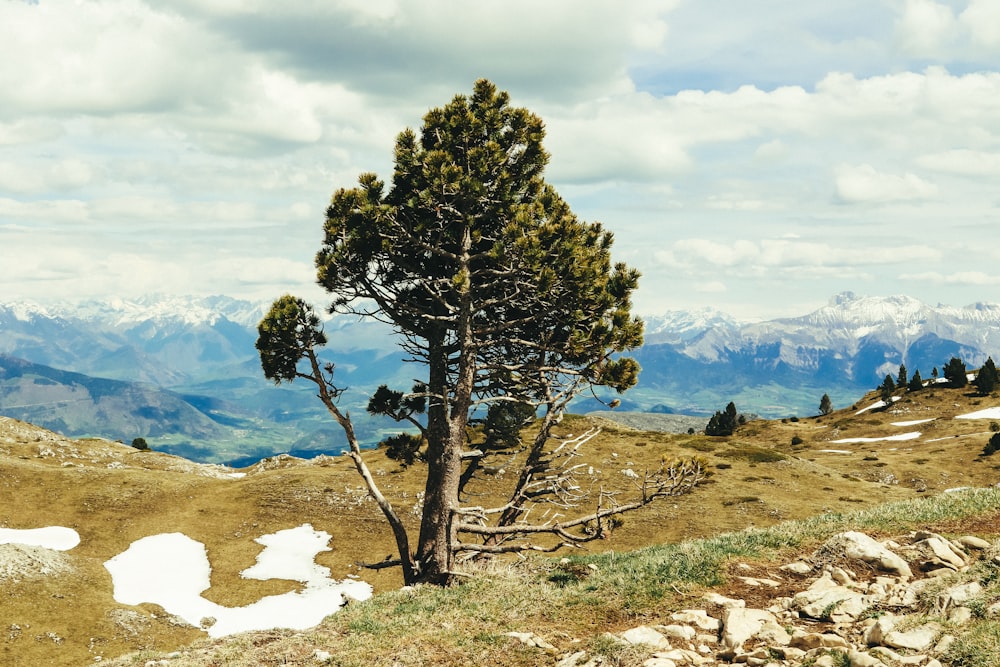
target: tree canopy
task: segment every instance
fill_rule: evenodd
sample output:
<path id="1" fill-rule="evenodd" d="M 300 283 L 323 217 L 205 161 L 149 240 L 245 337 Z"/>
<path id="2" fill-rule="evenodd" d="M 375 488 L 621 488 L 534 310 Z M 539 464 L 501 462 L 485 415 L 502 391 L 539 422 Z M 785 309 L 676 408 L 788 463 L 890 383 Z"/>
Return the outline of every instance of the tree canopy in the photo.
<path id="1" fill-rule="evenodd" d="M 733 434 L 739 424 L 738 413 L 734 402 L 728 403 L 724 412 L 718 410 L 709 421 L 704 434 L 711 436 L 728 436 Z"/>
<path id="2" fill-rule="evenodd" d="M 1000 374 L 991 356 L 990 356 L 977 373 L 974 384 L 979 394 L 984 396 L 992 393 L 1000 382 Z"/>
<path id="3" fill-rule="evenodd" d="M 631 314 L 631 296 L 638 284 L 638 271 L 611 260 L 612 234 L 598 223 L 581 222 L 542 176 L 546 160 L 543 121 L 527 110 L 510 106 L 508 94 L 480 79 L 470 96 L 457 95 L 448 105 L 427 112 L 420 133 L 406 129 L 396 138 L 394 172 L 389 187 L 373 173 L 361 174 L 358 187 L 336 190 L 327 210 L 323 242 L 315 258 L 319 283 L 331 295 L 330 312 L 356 314 L 392 324 L 409 359 L 422 365 L 427 373 L 408 391 L 381 387 L 368 404 L 369 411 L 409 423 L 420 432 L 420 439 L 396 443 L 411 462 L 417 458 L 414 448 L 427 443 L 419 456 L 428 466 L 418 547 L 414 555 L 397 539 L 406 581 L 448 582 L 457 551 L 487 552 L 535 547 L 527 542 L 510 544 L 524 506 L 525 494 L 553 462 L 542 454 L 551 430 L 574 395 L 596 385 L 624 392 L 638 380 L 639 365 L 624 353 L 642 344 L 643 322 Z M 513 406 L 492 411 L 503 439 L 511 439 L 510 421 L 540 412 L 540 427 L 529 449 L 528 463 L 497 525 L 486 527 L 467 520 L 459 502 L 463 463 L 484 454 L 465 450 L 469 416 L 477 407 Z M 258 344 L 265 376 L 280 382 L 303 376 L 327 388 L 327 397 L 335 402 L 337 392 L 330 369 L 317 364 L 313 350 L 326 341 L 312 308 L 293 297 L 283 297 L 261 324 Z M 655 482 L 641 493 L 644 500 L 688 489 L 699 474 L 694 468 L 681 486 Z M 347 432 L 350 417 L 327 405 Z M 461 534 L 478 536 L 486 545 L 462 541 Z M 311 364 L 303 373 L 293 369 L 303 358 Z M 547 531 L 569 540 L 567 527 Z M 599 509 L 593 514 L 598 523 L 610 514 Z"/>
<path id="4" fill-rule="evenodd" d="M 964 387 L 968 384 L 967 369 L 965 363 L 960 359 L 956 357 L 952 357 L 943 369 L 943 377 L 954 387 L 959 388 Z"/>

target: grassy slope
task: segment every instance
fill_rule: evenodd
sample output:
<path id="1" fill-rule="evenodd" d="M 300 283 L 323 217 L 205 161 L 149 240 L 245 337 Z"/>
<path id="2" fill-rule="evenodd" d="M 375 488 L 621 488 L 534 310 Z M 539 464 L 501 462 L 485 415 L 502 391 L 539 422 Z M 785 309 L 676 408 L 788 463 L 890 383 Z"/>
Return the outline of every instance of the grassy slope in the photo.
<path id="1" fill-rule="evenodd" d="M 509 630 L 544 630 L 550 636 L 594 642 L 604 630 L 620 629 L 682 604 L 687 587 L 714 584 L 717 570 L 695 552 L 755 554 L 803 548 L 829 528 L 868 521 L 867 529 L 928 525 L 967 513 L 986 516 L 999 503 L 995 493 L 935 517 L 919 517 L 914 510 L 844 520 L 844 512 L 931 496 L 953 487 L 995 485 L 1000 461 L 978 456 L 989 437 L 989 422 L 951 419 L 956 415 L 1000 404 L 1000 398 L 974 398 L 959 390 L 935 389 L 905 397 L 888 412 L 844 410 L 823 418 L 752 422 L 730 438 L 646 433 L 605 422 L 602 434 L 586 445 L 585 461 L 595 467 L 594 486 L 628 488 L 623 470 L 655 467 L 663 457 L 699 454 L 715 468 L 711 480 L 690 496 L 667 500 L 628 516 L 624 527 L 607 540 L 588 546 L 599 574 L 579 579 L 586 559 L 561 568 L 556 560 L 538 559 L 516 569 L 502 568 L 454 590 L 397 591 L 399 574 L 387 570 L 362 575 L 384 593 L 368 603 L 353 605 L 319 629 L 305 633 L 263 633 L 215 645 L 213 657 L 181 664 L 255 664 L 280 658 L 308 664 L 314 647 L 341 651 L 340 664 L 465 664 L 474 656 L 481 664 L 531 664 L 533 653 L 512 644 L 502 634 Z M 135 609 L 115 603 L 104 561 L 126 549 L 132 541 L 151 534 L 178 531 L 206 544 L 213 567 L 212 586 L 205 596 L 224 605 L 242 605 L 293 588 L 292 582 L 256 582 L 238 577 L 260 552 L 255 537 L 307 522 L 332 534 L 332 550 L 317 557 L 339 578 L 358 571 L 355 562 L 378 560 L 394 551 L 386 527 L 347 460 L 338 457 L 317 462 L 277 461 L 251 470 L 245 479 L 219 478 L 214 471 L 172 457 L 103 441 L 70 441 L 33 427 L 0 420 L 0 525 L 17 528 L 65 524 L 81 533 L 81 545 L 69 553 L 76 574 L 3 583 L 2 616 L 22 628 L 18 637 L 0 635 L 0 664 L 82 664 L 136 650 L 171 650 L 204 635 L 199 631 L 174 625 L 153 607 Z M 413 525 L 415 501 L 422 486 L 419 467 L 403 472 L 376 451 L 369 457 L 381 487 Z M 794 539 L 759 530 L 719 539 L 749 544 L 721 549 L 705 542 L 638 549 L 816 516 Z M 837 438 L 885 436 L 917 429 L 924 435 L 915 441 L 832 445 Z M 486 477 L 472 490 L 485 504 L 507 487 L 503 477 Z M 562 425 L 564 436 L 586 427 L 583 418 L 568 418 Z M 936 421 L 911 427 L 893 427 L 890 422 L 934 417 Z M 145 652 L 120 664 L 144 664 Z M 856 408 L 868 406 L 876 397 L 868 395 Z M 996 515 L 977 527 L 998 525 Z M 849 455 L 823 449 L 851 450 Z"/>

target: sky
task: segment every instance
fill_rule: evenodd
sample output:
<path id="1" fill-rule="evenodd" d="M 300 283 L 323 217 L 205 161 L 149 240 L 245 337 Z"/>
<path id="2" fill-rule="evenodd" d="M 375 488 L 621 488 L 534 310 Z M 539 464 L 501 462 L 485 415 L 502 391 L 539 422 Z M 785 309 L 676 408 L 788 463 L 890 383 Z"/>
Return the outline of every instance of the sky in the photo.
<path id="1" fill-rule="evenodd" d="M 599 221 L 615 233 L 614 257 L 643 272 L 633 308 L 642 315 L 709 306 L 749 321 L 805 314 L 844 290 L 872 296 L 905 294 L 934 305 L 1000 301 L 1000 3 L 996 0 L 631 0 L 627 4 L 608 0 L 291 0 L 0 0 L 0 302 L 131 298 L 148 293 L 227 296 L 269 300 L 289 291 L 322 303 L 312 264 L 330 195 L 369 171 L 390 179 L 394 136 L 486 77 L 546 122 L 547 178 L 583 220 Z"/>

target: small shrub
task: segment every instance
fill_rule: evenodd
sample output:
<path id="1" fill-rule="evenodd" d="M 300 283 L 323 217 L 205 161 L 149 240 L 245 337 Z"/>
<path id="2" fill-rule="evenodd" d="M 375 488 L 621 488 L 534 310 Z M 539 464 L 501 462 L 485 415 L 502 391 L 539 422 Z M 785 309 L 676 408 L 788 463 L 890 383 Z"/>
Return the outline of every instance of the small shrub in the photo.
<path id="1" fill-rule="evenodd" d="M 989 456 L 1000 450 L 1000 433 L 995 433 L 990 439 L 985 447 L 983 451 L 983 456 Z"/>
<path id="2" fill-rule="evenodd" d="M 746 504 L 760 502 L 760 498 L 755 496 L 742 496 L 737 498 L 723 501 L 723 506 L 728 507 L 740 504 Z"/>
<path id="3" fill-rule="evenodd" d="M 1000 423 L 996 422 L 997 421 L 992 421 L 989 426 L 989 430 L 992 432 L 1000 432 Z"/>
<path id="4" fill-rule="evenodd" d="M 138 437 L 131 442 L 131 446 L 139 450 L 149 450 L 148 444 L 144 438 Z"/>
<path id="5" fill-rule="evenodd" d="M 804 442 L 802 438 L 798 436 L 793 436 L 791 440 L 791 445 L 794 446 L 800 445 Z"/>

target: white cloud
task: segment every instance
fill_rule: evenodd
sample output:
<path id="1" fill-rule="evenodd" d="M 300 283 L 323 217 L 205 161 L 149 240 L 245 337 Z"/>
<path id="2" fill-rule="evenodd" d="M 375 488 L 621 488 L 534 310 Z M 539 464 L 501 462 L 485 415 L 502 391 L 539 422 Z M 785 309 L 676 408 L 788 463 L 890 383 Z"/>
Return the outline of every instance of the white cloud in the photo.
<path id="1" fill-rule="evenodd" d="M 971 149 L 956 149 L 937 153 L 921 155 L 917 158 L 916 163 L 923 168 L 938 171 L 970 176 L 995 176 L 1000 175 L 1000 152 L 987 152 Z"/>
<path id="2" fill-rule="evenodd" d="M 1000 5 L 994 0 L 971 0 L 968 6 L 959 17 L 960 22 L 964 25 L 971 35 L 974 43 L 994 53 L 1000 52 Z"/>
<path id="3" fill-rule="evenodd" d="M 706 239 L 685 239 L 674 242 L 668 249 L 658 252 L 658 260 L 672 266 L 685 267 L 702 266 L 709 270 L 713 268 L 768 269 L 817 269 L 866 266 L 932 261 L 940 258 L 940 251 L 922 245 L 904 245 L 893 247 L 850 247 L 788 239 L 769 239 L 754 241 L 742 239 L 726 244 Z"/>
<path id="4" fill-rule="evenodd" d="M 909 273 L 898 276 L 902 280 L 912 282 L 924 282 L 936 284 L 970 286 L 991 286 L 1000 284 L 1000 275 L 993 275 L 978 271 L 961 271 L 956 273 L 946 274 L 935 272 Z"/>
<path id="5" fill-rule="evenodd" d="M 0 162 L 0 190 L 20 194 L 30 194 L 57 191 L 77 190 L 92 182 L 94 175 L 92 165 L 75 157 L 55 161 L 11 162 Z"/>
<path id="6" fill-rule="evenodd" d="M 695 285 L 695 291 L 702 293 L 713 294 L 723 293 L 727 291 L 726 285 L 720 281 L 711 281 L 703 283 L 699 283 Z"/>
<path id="7" fill-rule="evenodd" d="M 422 114 L 486 77 L 545 120 L 551 163 L 547 175 L 583 219 L 599 219 L 616 233 L 615 253 L 645 272 L 642 300 L 675 300 L 670 281 L 685 281 L 685 293 L 739 303 L 808 301 L 794 278 L 809 277 L 811 289 L 834 293 L 865 280 L 898 292 L 898 263 L 910 257 L 943 278 L 918 283 L 932 302 L 975 287 L 955 280 L 971 266 L 952 240 L 991 237 L 998 205 L 1000 4 L 993 0 L 902 0 L 885 3 L 845 0 L 823 3 L 645 0 L 616 5 L 603 0 L 402 2 L 398 0 L 308 0 L 284 5 L 266 0 L 101 0 L 46 0 L 37 4 L 0 1 L 0 38 L 9 67 L 0 68 L 0 236 L 10 263 L 2 289 L 69 294 L 146 288 L 209 291 L 282 291 L 313 283 L 311 264 L 329 195 L 371 170 L 390 180 L 393 138 L 404 126 L 419 127 Z M 954 299 L 966 303 L 990 297 L 976 293 Z"/>
<path id="8" fill-rule="evenodd" d="M 906 0 L 903 12 L 896 25 L 897 34 L 901 47 L 905 52 L 922 56 L 939 55 L 944 47 L 956 38 L 958 29 L 956 17 L 949 6 L 930 0 Z"/>
<path id="9" fill-rule="evenodd" d="M 842 201 L 848 203 L 882 203 L 912 201 L 932 198 L 938 194 L 937 186 L 912 173 L 907 173 L 900 175 L 880 172 L 868 164 L 853 166 L 843 165 L 837 169 L 836 180 L 836 195 Z"/>

